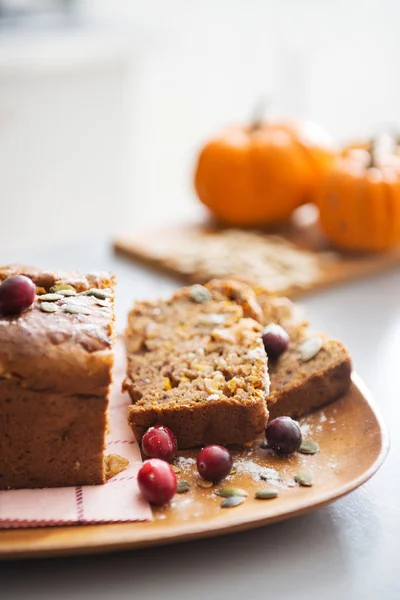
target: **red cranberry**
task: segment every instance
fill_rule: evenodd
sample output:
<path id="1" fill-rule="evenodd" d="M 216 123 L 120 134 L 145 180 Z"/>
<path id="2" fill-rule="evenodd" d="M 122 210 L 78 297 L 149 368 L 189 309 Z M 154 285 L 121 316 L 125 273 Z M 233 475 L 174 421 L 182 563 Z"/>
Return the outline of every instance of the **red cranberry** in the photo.
<path id="1" fill-rule="evenodd" d="M 270 422 L 268 424 L 266 428 L 266 438 L 269 447 L 279 454 L 288 455 L 298 451 L 302 443 L 302 433 L 299 424 L 288 416 L 283 416 L 274 419 Z"/>
<path id="2" fill-rule="evenodd" d="M 140 491 L 146 500 L 152 504 L 161 506 L 168 503 L 172 498 L 176 492 L 177 488 L 177 478 L 170 465 L 164 461 L 156 458 L 145 461 L 138 473 L 138 483 Z"/>
<path id="3" fill-rule="evenodd" d="M 177 441 L 175 436 L 171 430 L 164 426 L 156 426 L 148 429 L 142 437 L 142 449 L 144 454 L 149 457 L 162 459 L 166 461 L 171 461 L 173 458 L 177 450 Z"/>
<path id="4" fill-rule="evenodd" d="M 271 324 L 264 328 L 262 335 L 265 350 L 268 356 L 271 360 L 275 360 L 285 352 L 288 348 L 290 340 L 288 333 L 280 326 L 276 324 Z"/>
<path id="5" fill-rule="evenodd" d="M 0 314 L 5 316 L 18 315 L 30 307 L 34 301 L 36 292 L 36 288 L 32 280 L 27 277 L 20 275 L 16 275 L 8 278 L 0 285 Z"/>
<path id="6" fill-rule="evenodd" d="M 202 478 L 211 481 L 219 481 L 228 475 L 231 471 L 233 462 L 232 457 L 227 448 L 217 445 L 208 445 L 200 451 L 197 457 L 197 469 Z"/>

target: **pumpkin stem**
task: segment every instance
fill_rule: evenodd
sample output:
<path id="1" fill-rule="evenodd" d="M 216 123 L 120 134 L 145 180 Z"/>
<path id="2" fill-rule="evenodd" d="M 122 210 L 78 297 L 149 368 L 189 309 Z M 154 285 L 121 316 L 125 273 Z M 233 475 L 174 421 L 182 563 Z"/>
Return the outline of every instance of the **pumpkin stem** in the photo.
<path id="1" fill-rule="evenodd" d="M 250 121 L 250 131 L 254 132 L 260 129 L 264 120 L 264 117 L 267 111 L 267 109 L 271 103 L 269 98 L 262 96 L 257 102 L 253 110 Z"/>
<path id="2" fill-rule="evenodd" d="M 374 168 L 377 166 L 376 159 L 376 148 L 377 144 L 375 139 L 372 139 L 369 144 L 368 152 L 369 154 L 369 161 L 367 165 L 367 168 Z"/>

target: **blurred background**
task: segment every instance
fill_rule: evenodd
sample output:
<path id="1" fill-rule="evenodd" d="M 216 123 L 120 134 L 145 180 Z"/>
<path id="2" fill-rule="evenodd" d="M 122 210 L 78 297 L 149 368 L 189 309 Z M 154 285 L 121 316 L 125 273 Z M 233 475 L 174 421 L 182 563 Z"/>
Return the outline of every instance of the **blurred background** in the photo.
<path id="1" fill-rule="evenodd" d="M 167 0 L 107 1 L 103 0 L 0 0 L 0 249 L 35 247 L 84 238 L 90 239 L 171 220 L 191 218 L 203 211 L 192 190 L 192 174 L 197 148 L 225 123 L 247 120 L 260 95 L 270 97 L 272 114 L 312 119 L 329 130 L 334 139 L 342 141 L 386 123 L 400 123 L 399 41 L 400 3 L 396 0 L 279 0 Z"/>

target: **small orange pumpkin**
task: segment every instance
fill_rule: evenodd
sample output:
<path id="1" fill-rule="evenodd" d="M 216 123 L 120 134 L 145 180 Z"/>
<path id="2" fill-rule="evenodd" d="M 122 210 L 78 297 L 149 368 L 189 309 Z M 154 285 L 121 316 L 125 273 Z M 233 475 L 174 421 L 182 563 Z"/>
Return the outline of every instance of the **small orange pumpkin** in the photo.
<path id="1" fill-rule="evenodd" d="M 372 251 L 384 250 L 394 246 L 400 242 L 400 156 L 387 153 L 378 155 L 371 146 L 370 151 L 360 148 L 348 148 L 344 156 L 338 158 L 331 171 L 327 173 L 321 185 L 316 202 L 319 208 L 321 226 L 328 238 L 340 247 L 351 250 Z"/>
<path id="2" fill-rule="evenodd" d="M 324 173 L 331 165 L 333 158 L 332 149 L 329 138 L 325 131 L 311 124 L 300 124 L 285 122 L 258 122 L 249 127 L 235 126 L 224 131 L 201 150 L 195 172 L 195 188 L 199 198 L 212 212 L 216 218 L 227 224 L 235 226 L 260 226 L 287 220 L 296 208 L 310 200 L 315 192 Z"/>

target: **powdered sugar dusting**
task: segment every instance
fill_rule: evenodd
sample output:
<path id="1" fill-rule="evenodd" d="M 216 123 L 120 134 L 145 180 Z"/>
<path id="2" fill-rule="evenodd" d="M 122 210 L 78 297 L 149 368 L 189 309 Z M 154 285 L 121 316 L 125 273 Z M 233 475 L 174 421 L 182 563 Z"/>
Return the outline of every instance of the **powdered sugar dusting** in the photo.
<path id="1" fill-rule="evenodd" d="M 205 507 L 203 501 L 200 499 L 194 499 L 190 495 L 190 491 L 189 494 L 181 495 L 177 494 L 169 504 L 169 509 L 179 514 L 179 517 L 181 521 L 191 520 L 194 518 L 201 518 L 205 511 Z M 213 494 L 209 497 L 217 502 L 218 502 L 218 497 Z"/>
<path id="2" fill-rule="evenodd" d="M 250 475 L 254 481 L 258 482 L 262 480 L 266 481 L 275 482 L 280 480 L 280 474 L 274 469 L 262 466 L 258 464 L 254 461 L 250 459 L 246 458 L 235 461 L 235 465 L 238 473 L 241 473 Z"/>
<path id="3" fill-rule="evenodd" d="M 301 428 L 302 434 L 304 439 L 308 437 L 309 437 L 311 430 L 311 426 L 307 423 L 303 423 L 301 424 Z"/>
<path id="4" fill-rule="evenodd" d="M 196 460 L 194 458 L 188 457 L 180 456 L 176 459 L 175 463 L 179 468 L 184 469 L 182 470 L 188 469 L 196 464 Z"/>
<path id="5" fill-rule="evenodd" d="M 303 438 L 312 437 L 316 433 L 320 433 L 323 431 L 325 424 L 332 425 L 336 422 L 335 416 L 330 415 L 329 419 L 322 409 L 319 414 L 318 420 L 315 418 L 315 414 L 304 418 L 301 420 L 300 424 L 303 436 Z M 311 423 L 308 421 L 311 420 Z"/>

